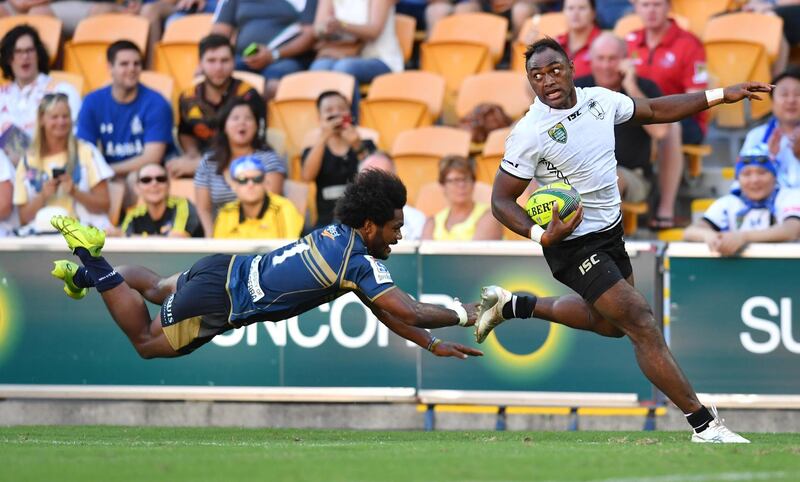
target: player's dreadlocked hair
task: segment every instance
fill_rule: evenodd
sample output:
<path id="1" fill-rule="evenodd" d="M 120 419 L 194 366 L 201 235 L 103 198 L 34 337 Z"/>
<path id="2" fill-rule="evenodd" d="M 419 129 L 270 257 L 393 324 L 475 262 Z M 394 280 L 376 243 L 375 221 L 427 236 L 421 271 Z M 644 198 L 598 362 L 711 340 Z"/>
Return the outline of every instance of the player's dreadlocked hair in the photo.
<path id="1" fill-rule="evenodd" d="M 402 182 L 396 175 L 376 169 L 367 169 L 359 174 L 347 187 L 344 194 L 338 201 L 335 208 L 335 217 L 344 224 L 353 228 L 361 228 L 367 219 L 380 226 L 394 218 L 394 210 L 403 208 L 406 203 L 406 189 Z"/>

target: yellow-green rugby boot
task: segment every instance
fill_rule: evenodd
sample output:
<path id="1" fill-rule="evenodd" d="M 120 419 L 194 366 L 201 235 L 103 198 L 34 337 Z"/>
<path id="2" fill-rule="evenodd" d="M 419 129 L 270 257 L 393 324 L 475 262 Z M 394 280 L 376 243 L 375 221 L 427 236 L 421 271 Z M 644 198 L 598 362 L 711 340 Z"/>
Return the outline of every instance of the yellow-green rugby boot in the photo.
<path id="1" fill-rule="evenodd" d="M 51 225 L 61 233 L 74 254 L 75 249 L 81 247 L 86 249 L 92 257 L 99 257 L 105 241 L 105 232 L 94 227 L 84 226 L 77 220 L 71 217 L 65 216 L 53 216 L 50 221 Z"/>
<path id="2" fill-rule="evenodd" d="M 86 288 L 82 288 L 75 286 L 73 278 L 79 268 L 77 264 L 68 260 L 58 260 L 54 262 L 54 269 L 50 272 L 54 277 L 64 281 L 64 292 L 70 297 L 77 300 L 84 298 L 90 289 Z"/>

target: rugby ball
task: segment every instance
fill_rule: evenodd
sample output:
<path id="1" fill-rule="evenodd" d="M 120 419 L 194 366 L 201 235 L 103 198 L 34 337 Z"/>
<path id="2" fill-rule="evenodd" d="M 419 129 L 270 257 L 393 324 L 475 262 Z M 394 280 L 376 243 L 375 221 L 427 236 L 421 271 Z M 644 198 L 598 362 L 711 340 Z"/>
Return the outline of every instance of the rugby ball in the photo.
<path id="1" fill-rule="evenodd" d="M 576 189 L 568 184 L 561 182 L 557 182 L 540 187 L 534 191 L 527 201 L 525 208 L 527 213 L 536 224 L 546 229 L 552 218 L 552 206 L 555 201 L 559 208 L 559 215 L 562 222 L 566 222 L 573 218 L 577 209 L 581 202 L 580 196 Z"/>

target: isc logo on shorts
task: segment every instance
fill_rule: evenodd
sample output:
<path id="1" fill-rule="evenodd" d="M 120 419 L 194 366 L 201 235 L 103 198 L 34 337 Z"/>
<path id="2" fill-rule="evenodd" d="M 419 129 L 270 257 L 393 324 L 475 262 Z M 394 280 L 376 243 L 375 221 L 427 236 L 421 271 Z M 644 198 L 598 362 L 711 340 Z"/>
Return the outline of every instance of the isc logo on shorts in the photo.
<path id="1" fill-rule="evenodd" d="M 593 266 L 599 263 L 597 256 L 597 254 L 593 254 L 588 258 L 583 261 L 579 266 L 579 268 L 581 275 L 585 275 Z"/>

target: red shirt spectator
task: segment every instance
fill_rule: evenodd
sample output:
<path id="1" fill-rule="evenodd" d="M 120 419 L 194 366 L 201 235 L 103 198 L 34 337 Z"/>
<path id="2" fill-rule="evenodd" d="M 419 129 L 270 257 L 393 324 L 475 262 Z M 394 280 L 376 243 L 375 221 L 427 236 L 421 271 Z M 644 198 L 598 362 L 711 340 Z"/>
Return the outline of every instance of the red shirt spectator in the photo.
<path id="1" fill-rule="evenodd" d="M 629 34 L 626 38 L 629 49 L 629 54 L 636 66 L 637 76 L 652 79 L 659 87 L 664 95 L 669 95 L 707 89 L 708 77 L 705 52 L 701 41 L 691 33 L 680 28 L 673 19 L 669 19 L 670 26 L 659 44 L 652 50 L 648 48 L 644 29 Z M 705 116 L 703 112 L 695 117 L 705 132 Z"/>
<path id="2" fill-rule="evenodd" d="M 599 27 L 595 25 L 592 30 L 586 43 L 574 53 L 569 50 L 569 42 L 568 33 L 560 34 L 556 39 L 563 48 L 573 62 L 574 66 L 574 78 L 578 78 L 591 74 L 590 57 L 590 49 L 591 45 L 595 39 L 602 31 Z"/>

